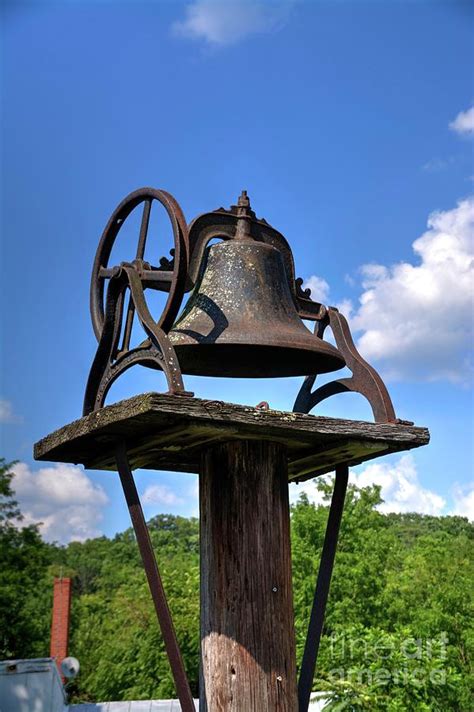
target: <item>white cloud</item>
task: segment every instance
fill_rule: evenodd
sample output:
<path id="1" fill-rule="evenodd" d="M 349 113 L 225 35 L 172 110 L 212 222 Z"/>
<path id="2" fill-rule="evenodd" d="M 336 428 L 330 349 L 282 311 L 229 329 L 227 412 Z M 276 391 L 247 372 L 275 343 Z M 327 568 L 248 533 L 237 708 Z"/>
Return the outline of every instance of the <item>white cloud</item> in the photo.
<path id="1" fill-rule="evenodd" d="M 61 463 L 33 471 L 24 463 L 17 463 L 12 469 L 15 475 L 12 486 L 24 517 L 22 525 L 42 522 L 40 530 L 45 540 L 66 543 L 74 540 L 81 541 L 98 536 L 102 533 L 97 527 L 102 519 L 102 509 L 109 501 L 102 487 L 95 485 L 81 468 Z"/>
<path id="2" fill-rule="evenodd" d="M 385 502 L 377 508 L 383 513 L 394 512 L 416 512 L 424 514 L 440 515 L 446 504 L 445 499 L 435 492 L 423 487 L 419 481 L 414 460 L 412 454 L 405 454 L 394 463 L 379 462 L 367 464 L 359 473 L 351 469 L 349 482 L 359 487 L 366 487 L 377 484 L 381 486 L 381 496 Z M 301 493 L 305 492 L 310 501 L 318 505 L 324 503 L 322 494 L 317 490 L 316 479 L 301 484 L 290 486 L 290 501 L 293 503 L 297 501 Z"/>
<path id="3" fill-rule="evenodd" d="M 325 504 L 323 493 L 320 492 L 317 488 L 317 479 L 313 479 L 298 484 L 294 483 L 290 483 L 289 488 L 289 499 L 291 504 L 296 503 L 299 499 L 300 495 L 304 493 L 308 496 L 309 501 L 317 505 Z"/>
<path id="4" fill-rule="evenodd" d="M 437 516 L 441 514 L 446 503 L 443 497 L 431 490 L 424 488 L 419 481 L 414 459 L 411 454 L 405 454 L 395 463 L 380 462 L 368 464 L 359 474 L 351 473 L 351 481 L 359 487 L 365 487 L 376 484 L 381 486 L 381 495 L 385 502 L 378 509 L 383 513 L 394 512 L 415 512 Z"/>
<path id="5" fill-rule="evenodd" d="M 145 505 L 159 505 L 174 506 L 182 504 L 184 500 L 176 495 L 171 488 L 165 485 L 150 485 L 145 490 L 142 496 L 142 500 Z"/>
<path id="6" fill-rule="evenodd" d="M 342 301 L 334 303 L 330 297 L 330 287 L 326 280 L 316 275 L 312 275 L 304 281 L 302 287 L 304 289 L 310 288 L 311 292 L 310 297 L 316 301 L 328 305 L 335 306 L 347 319 L 351 318 L 353 311 L 353 302 L 349 299 L 343 299 Z M 355 282 L 349 275 L 345 275 L 344 280 L 346 283 L 350 284 L 351 287 L 355 285 Z"/>
<path id="7" fill-rule="evenodd" d="M 413 243 L 413 249 L 419 263 L 403 262 L 393 265 L 367 264 L 360 268 L 363 291 L 356 306 L 348 298 L 335 304 L 349 321 L 360 352 L 371 363 L 376 362 L 387 380 L 429 381 L 446 380 L 457 383 L 467 383 L 472 377 L 472 347 L 474 336 L 474 197 L 469 197 L 450 210 L 433 212 L 429 217 L 427 231 Z M 329 303 L 329 286 L 325 280 L 314 275 L 305 280 L 304 287 L 311 287 L 313 299 Z"/>
<path id="8" fill-rule="evenodd" d="M 454 155 L 444 159 L 438 157 L 430 159 L 426 163 L 422 165 L 422 170 L 429 173 L 437 173 L 443 171 L 455 162 Z"/>
<path id="9" fill-rule="evenodd" d="M 456 485 L 453 492 L 454 506 L 450 514 L 466 517 L 473 522 L 474 520 L 474 483 L 472 483 L 464 486 Z"/>
<path id="10" fill-rule="evenodd" d="M 474 135 L 474 105 L 465 111 L 461 111 L 449 125 L 452 130 L 461 135 Z"/>
<path id="11" fill-rule="evenodd" d="M 347 318 L 345 319 L 351 320 L 353 313 L 354 306 L 352 300 L 348 299 L 344 299 L 335 305 L 340 312 Z"/>
<path id="12" fill-rule="evenodd" d="M 185 7 L 185 20 L 175 22 L 172 27 L 174 34 L 187 38 L 201 39 L 214 46 L 221 46 L 234 44 L 253 34 L 275 31 L 281 27 L 285 20 L 292 4 L 291 0 L 283 0 L 271 2 L 252 0 L 196 0 Z"/>
<path id="13" fill-rule="evenodd" d="M 18 417 L 14 412 L 13 407 L 11 402 L 5 399 L 0 399 L 0 423 L 7 424 L 15 424 L 21 422 L 21 418 Z"/>
<path id="14" fill-rule="evenodd" d="M 304 281 L 303 289 L 311 289 L 311 298 L 315 301 L 323 303 L 327 303 L 329 296 L 329 292 L 330 290 L 329 285 L 326 280 L 322 278 L 315 275 L 311 275 L 308 279 Z"/>
<path id="15" fill-rule="evenodd" d="M 465 517 L 474 522 L 474 483 L 463 485 L 456 484 L 452 489 L 450 495 L 451 506 L 448 505 L 446 499 L 433 490 L 423 487 L 419 480 L 418 474 L 414 458 L 410 453 L 406 453 L 394 462 L 377 462 L 366 464 L 350 471 L 349 483 L 353 484 L 360 488 L 379 484 L 381 488 L 381 496 L 384 501 L 377 509 L 383 513 L 405 513 L 414 512 L 433 516 L 456 515 Z M 309 501 L 317 505 L 323 504 L 327 506 L 322 494 L 317 488 L 317 480 L 309 480 L 298 485 L 291 483 L 289 490 L 291 503 L 296 503 L 303 492 L 308 496 Z"/>
<path id="16" fill-rule="evenodd" d="M 474 197 L 459 202 L 455 209 L 431 213 L 428 222 L 428 230 L 412 244 L 414 251 L 419 260 L 419 264 L 403 262 L 387 267 L 379 264 L 365 265 L 362 269 L 364 291 L 359 300 L 359 305 L 351 321 L 352 329 L 361 333 L 357 344 L 364 357 L 371 361 L 382 361 L 385 377 L 402 380 L 408 379 L 432 381 L 442 379 L 457 382 L 467 381 L 472 373 L 471 353 L 473 334 L 474 279 Z"/>

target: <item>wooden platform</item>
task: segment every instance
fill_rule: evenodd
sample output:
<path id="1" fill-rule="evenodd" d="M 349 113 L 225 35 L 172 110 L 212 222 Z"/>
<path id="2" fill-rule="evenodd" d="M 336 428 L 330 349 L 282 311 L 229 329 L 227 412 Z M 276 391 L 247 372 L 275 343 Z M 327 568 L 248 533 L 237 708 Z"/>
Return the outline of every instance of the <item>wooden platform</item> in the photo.
<path id="1" fill-rule="evenodd" d="M 201 449 L 215 443 L 236 439 L 259 439 L 286 443 L 288 449 L 290 481 L 300 481 L 332 471 L 339 462 L 355 465 L 378 456 L 422 446 L 429 442 L 429 432 L 426 428 L 403 424 L 379 424 L 278 411 L 187 397 L 148 393 L 106 407 L 59 429 L 35 444 L 34 453 L 37 460 L 82 464 L 89 469 L 116 470 L 114 455 L 115 444 L 126 439 L 129 458 L 133 469 L 140 468 L 198 473 Z"/>

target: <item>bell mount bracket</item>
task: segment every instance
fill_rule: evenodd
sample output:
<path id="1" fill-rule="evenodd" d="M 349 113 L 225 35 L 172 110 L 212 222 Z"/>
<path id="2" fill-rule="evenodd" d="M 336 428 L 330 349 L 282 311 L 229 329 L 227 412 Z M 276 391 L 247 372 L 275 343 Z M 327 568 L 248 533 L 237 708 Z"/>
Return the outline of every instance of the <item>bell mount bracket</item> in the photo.
<path id="1" fill-rule="evenodd" d="M 361 355 L 355 346 L 347 320 L 335 307 L 322 307 L 322 316 L 312 317 L 308 313 L 303 316 L 300 311 L 301 318 L 311 319 L 315 321 L 315 336 L 323 338 L 325 330 L 329 326 L 333 333 L 337 348 L 344 358 L 347 366 L 352 373 L 352 377 L 337 379 L 327 383 L 312 391 L 317 375 L 306 376 L 299 391 L 292 412 L 308 413 L 317 405 L 324 400 L 339 393 L 348 392 L 358 392 L 366 398 L 372 409 L 375 423 L 402 423 L 409 424 L 409 421 L 402 421 L 396 417 L 392 401 L 383 380 L 378 373 Z M 305 299 L 309 299 L 310 290 L 305 290 L 303 294 Z"/>
<path id="2" fill-rule="evenodd" d="M 388 391 L 377 371 L 362 358 L 355 345 L 346 318 L 334 307 L 328 307 L 310 298 L 310 290 L 302 288 L 303 280 L 296 277 L 292 251 L 285 237 L 262 218 L 257 218 L 251 207 L 246 191 L 242 191 L 237 203 L 229 209 L 221 208 L 198 216 L 188 226 L 178 202 L 167 191 L 150 188 L 142 188 L 128 195 L 114 211 L 101 238 L 94 263 L 91 282 L 91 314 L 94 331 L 99 343 L 89 376 L 84 403 L 84 414 L 102 407 L 109 388 L 119 375 L 136 363 L 164 371 L 170 393 L 187 395 L 176 353 L 167 335 L 177 315 L 185 293 L 193 288 L 197 280 L 207 244 L 215 237 L 226 240 L 238 238 L 239 232 L 244 232 L 249 237 L 275 247 L 282 255 L 290 289 L 300 318 L 315 321 L 315 338 L 322 338 L 328 325 L 333 332 L 337 346 L 353 376 L 334 380 L 312 391 L 317 375 L 306 376 L 292 410 L 308 414 L 316 405 L 333 395 L 344 392 L 360 392 L 371 405 L 375 422 L 398 422 Z M 162 257 L 158 268 L 143 260 L 148 231 L 151 208 L 153 200 L 160 202 L 165 208 L 172 224 L 175 244 L 170 259 Z M 115 241 L 125 220 L 142 202 L 144 206 L 135 260 L 110 268 L 108 262 Z M 156 323 L 147 305 L 144 292 L 148 288 L 168 292 L 169 296 L 160 319 Z M 130 338 L 135 312 L 148 338 L 134 349 L 130 349 Z M 124 305 L 127 289 L 130 293 L 123 329 Z M 104 299 L 105 283 L 108 278 L 109 284 Z"/>

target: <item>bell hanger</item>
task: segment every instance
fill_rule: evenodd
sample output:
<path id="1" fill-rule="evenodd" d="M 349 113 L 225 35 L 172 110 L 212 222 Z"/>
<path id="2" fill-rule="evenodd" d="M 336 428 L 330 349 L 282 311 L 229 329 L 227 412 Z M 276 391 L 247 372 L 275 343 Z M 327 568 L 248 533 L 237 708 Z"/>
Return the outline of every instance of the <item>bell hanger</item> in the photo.
<path id="1" fill-rule="evenodd" d="M 379 375 L 359 354 L 353 342 L 347 322 L 337 309 L 312 300 L 310 290 L 302 290 L 302 279 L 296 278 L 292 251 L 285 237 L 252 210 L 247 192 L 243 190 L 236 204 L 200 215 L 187 225 L 178 202 L 164 190 L 143 188 L 128 195 L 114 211 L 101 238 L 94 263 L 91 284 L 91 315 L 98 346 L 87 384 L 84 403 L 84 415 L 102 407 L 111 384 L 126 370 L 136 364 L 164 371 L 170 394 L 193 396 L 184 387 L 183 374 L 235 377 L 272 377 L 306 375 L 293 409 L 305 413 L 332 394 L 348 391 L 360 392 L 370 401 L 376 422 L 394 422 L 396 418 L 388 393 Z M 162 257 L 157 267 L 144 260 L 151 208 L 155 202 L 161 203 L 167 211 L 173 229 L 174 245 L 169 258 Z M 113 245 L 130 213 L 143 204 L 142 220 L 135 259 L 110 268 L 108 263 Z M 154 289 L 168 293 L 166 304 L 158 320 L 153 316 L 146 301 L 146 289 Z M 339 370 L 346 366 L 352 371 L 352 378 L 337 379 L 312 391 L 317 375 Z M 130 348 L 131 324 L 137 317 L 147 337 L 138 347 Z M 324 340 L 325 329 L 329 326 L 335 335 L 336 347 Z M 315 321 L 314 334 L 307 328 L 303 320 Z M 186 292 L 190 295 L 178 317 Z M 208 245 L 216 237 L 220 242 Z"/>

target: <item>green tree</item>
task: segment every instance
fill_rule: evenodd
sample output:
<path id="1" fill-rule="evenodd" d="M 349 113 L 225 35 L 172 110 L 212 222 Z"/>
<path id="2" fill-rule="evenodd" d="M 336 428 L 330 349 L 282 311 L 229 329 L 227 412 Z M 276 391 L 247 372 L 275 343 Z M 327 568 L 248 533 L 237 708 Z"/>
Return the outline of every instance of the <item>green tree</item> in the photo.
<path id="1" fill-rule="evenodd" d="M 383 515 L 378 509 L 381 502 L 379 487 L 358 488 L 349 486 L 314 686 L 330 696 L 330 711 L 411 712 L 471 712 L 473 629 L 472 625 L 473 527 L 465 518 L 424 516 L 415 513 Z M 64 574 L 73 577 L 73 591 L 70 650 L 81 661 L 81 674 L 73 683 L 73 701 L 145 699 L 175 696 L 174 686 L 132 527 L 110 539 L 103 537 L 61 546 L 44 544 L 36 526 L 24 526 L 14 495 L 13 467 L 0 460 L 0 656 L 5 657 L 31 657 L 48 654 L 53 575 Z M 198 520 L 160 514 L 148 522 L 193 693 L 198 694 L 199 634 L 199 533 Z M 292 546 L 298 662 L 302 654 L 328 513 L 333 482 L 321 479 L 317 484 L 324 502 L 317 507 L 304 496 L 292 508 Z"/>
<path id="2" fill-rule="evenodd" d="M 13 473 L 11 469 L 15 463 L 7 463 L 1 458 L 0 463 L 0 566 L 1 574 L 0 597 L 0 657 L 5 658 L 41 656 L 47 654 L 48 648 L 50 613 L 50 602 L 46 584 L 47 568 L 51 559 L 51 548 L 42 541 L 37 525 L 21 526 L 22 519 L 12 488 Z"/>
<path id="3" fill-rule="evenodd" d="M 379 487 L 361 488 L 349 487 L 318 662 L 317 678 L 314 689 L 327 691 L 331 699 L 330 710 L 413 711 L 417 712 L 455 710 L 471 712 L 473 629 L 472 625 L 473 527 L 462 517 L 429 517 L 417 514 L 383 515 L 376 508 L 381 502 Z M 297 640 L 297 650 L 301 657 L 327 518 L 332 483 L 322 481 L 317 485 L 326 503 L 316 506 L 303 496 L 292 510 L 292 540 Z"/>
<path id="4" fill-rule="evenodd" d="M 17 462 L 7 463 L 4 458 L 0 458 L 0 528 L 3 529 L 13 522 L 21 520 L 22 516 L 18 507 L 18 503 L 14 498 L 14 493 L 12 487 L 12 480 L 15 474 L 10 470 Z"/>
<path id="5" fill-rule="evenodd" d="M 128 529 L 111 540 L 102 538 L 83 543 L 73 542 L 64 551 L 66 562 L 81 581 L 84 577 L 84 569 L 90 572 L 88 590 L 73 598 L 71 652 L 81 660 L 81 675 L 76 688 L 76 699 L 89 700 L 145 699 L 175 696 L 174 686 L 155 612 L 141 563 L 133 529 Z M 193 691 L 198 693 L 199 637 L 199 577 L 198 520 L 160 514 L 148 523 L 184 660 Z"/>

